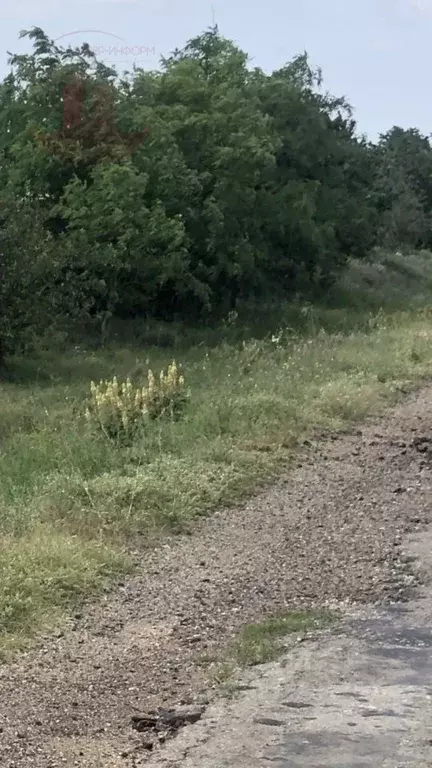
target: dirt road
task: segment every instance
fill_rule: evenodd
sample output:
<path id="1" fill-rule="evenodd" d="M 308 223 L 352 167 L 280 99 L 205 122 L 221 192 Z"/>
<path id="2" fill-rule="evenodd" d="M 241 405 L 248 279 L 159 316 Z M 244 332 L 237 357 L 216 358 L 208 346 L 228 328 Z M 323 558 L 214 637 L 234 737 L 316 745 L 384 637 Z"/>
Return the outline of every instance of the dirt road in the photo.
<path id="1" fill-rule="evenodd" d="M 291 766 L 314 765 L 304 743 L 309 738 L 314 750 L 316 766 L 428 766 L 425 725 L 431 669 L 427 660 L 407 662 L 408 678 L 424 676 L 424 686 L 402 683 L 402 667 L 396 668 L 394 635 L 399 621 L 403 636 L 428 643 L 428 607 L 416 614 L 411 628 L 409 614 L 373 612 L 369 604 L 405 596 L 415 580 L 405 554 L 408 534 L 425 535 L 431 519 L 432 387 L 410 397 L 381 420 L 347 434 L 303 447 L 297 464 L 276 487 L 261 494 L 240 509 L 224 511 L 196 525 L 192 534 L 165 541 L 157 550 L 141 555 L 140 574 L 74 617 L 65 631 L 54 638 L 45 638 L 39 648 L 0 669 L 0 764 L 6 768 L 58 768 L 65 765 L 87 768 L 127 768 L 152 764 L 183 765 L 182 740 L 186 739 L 191 751 L 184 768 L 259 765 Z M 342 634 L 297 649 L 285 667 L 268 668 L 257 689 L 263 697 L 269 689 L 276 689 L 258 715 L 255 689 L 246 693 L 242 704 L 235 702 L 237 718 L 220 703 L 199 724 L 189 727 L 155 756 L 148 752 L 142 735 L 132 730 L 131 716 L 184 701 L 204 701 L 208 696 L 208 670 L 201 657 L 219 652 L 244 624 L 289 608 L 342 605 L 360 624 L 342 624 Z M 418 729 L 416 763 L 409 763 L 411 745 L 403 746 L 403 735 L 391 733 L 397 722 Z M 365 727 L 375 743 L 380 724 L 383 735 L 375 763 L 360 752 L 353 762 L 357 742 L 365 752 Z M 383 712 L 379 721 L 361 711 L 360 705 Z M 283 723 L 275 726 L 253 723 L 260 715 Z M 285 706 L 282 701 L 311 703 L 313 710 Z M 362 701 L 338 693 L 357 693 L 363 685 Z M 328 761 L 329 738 L 333 739 L 333 763 Z M 210 739 L 204 747 L 191 747 L 200 738 Z M 396 707 L 396 697 L 403 696 L 405 709 Z M 201 732 L 216 719 L 215 731 Z M 391 647 L 387 657 L 375 649 Z M 358 642 L 358 657 L 352 645 L 354 634 Z"/>

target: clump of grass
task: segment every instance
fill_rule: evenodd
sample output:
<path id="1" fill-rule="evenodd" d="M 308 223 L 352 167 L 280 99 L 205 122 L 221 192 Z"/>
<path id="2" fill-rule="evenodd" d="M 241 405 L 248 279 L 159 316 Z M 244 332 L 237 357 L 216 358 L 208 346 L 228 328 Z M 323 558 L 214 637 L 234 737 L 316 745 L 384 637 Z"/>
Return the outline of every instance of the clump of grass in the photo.
<path id="1" fill-rule="evenodd" d="M 221 686 L 228 695 L 234 694 L 238 688 L 236 681 L 236 675 L 244 669 L 273 661 L 279 657 L 286 646 L 287 638 L 299 638 L 304 639 L 305 635 L 330 627 L 336 622 L 338 617 L 335 613 L 327 611 L 307 610 L 303 611 L 290 611 L 262 619 L 260 622 L 245 625 L 225 649 L 216 655 L 202 658 L 203 665 L 207 667 L 209 681 L 216 686 Z"/>
<path id="2" fill-rule="evenodd" d="M 309 611 L 302 612 L 289 612 L 273 617 L 265 619 L 258 623 L 246 625 L 239 634 L 228 650 L 228 657 L 233 660 L 238 667 L 248 667 L 269 662 L 277 658 L 280 654 L 284 639 L 289 635 L 298 635 L 302 636 L 306 633 L 330 626 L 335 620 L 335 616 L 329 612 Z"/>
<path id="3" fill-rule="evenodd" d="M 22 647 L 37 631 L 50 629 L 61 619 L 62 611 L 90 592 L 101 588 L 115 575 L 129 569 L 130 564 L 127 558 L 114 548 L 91 540 L 84 542 L 76 537 L 70 536 L 47 525 L 36 527 L 27 537 L 4 536 L 0 541 L 0 656 L 10 648 Z"/>

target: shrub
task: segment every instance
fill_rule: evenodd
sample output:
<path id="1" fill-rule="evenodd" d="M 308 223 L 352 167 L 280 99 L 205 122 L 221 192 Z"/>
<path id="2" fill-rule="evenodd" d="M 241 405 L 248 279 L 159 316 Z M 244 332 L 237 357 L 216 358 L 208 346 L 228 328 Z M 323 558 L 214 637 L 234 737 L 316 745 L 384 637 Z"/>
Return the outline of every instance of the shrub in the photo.
<path id="1" fill-rule="evenodd" d="M 174 419 L 179 417 L 189 398 L 189 392 L 185 389 L 184 376 L 180 373 L 175 361 L 168 367 L 167 372 L 161 371 L 157 379 L 150 369 L 148 375 L 148 383 L 146 387 L 135 387 L 129 378 L 120 385 L 116 377 L 109 381 L 102 381 L 98 384 L 91 382 L 91 399 L 84 413 L 89 424 L 95 425 L 111 438 L 132 438 L 138 429 L 149 419 L 154 419 L 169 416 Z"/>

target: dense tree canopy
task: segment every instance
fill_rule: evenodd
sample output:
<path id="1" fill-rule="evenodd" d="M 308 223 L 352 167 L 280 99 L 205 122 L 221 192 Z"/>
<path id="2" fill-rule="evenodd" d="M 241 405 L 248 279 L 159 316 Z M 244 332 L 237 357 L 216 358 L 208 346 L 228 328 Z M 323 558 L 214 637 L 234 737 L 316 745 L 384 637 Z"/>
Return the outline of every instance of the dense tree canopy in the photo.
<path id="1" fill-rule="evenodd" d="M 304 54 L 270 75 L 248 66 L 248 56 L 212 28 L 163 60 L 157 72 L 138 70 L 120 75 L 98 61 L 88 46 L 60 48 L 39 28 L 21 34 L 33 40 L 32 54 L 11 56 L 9 74 L 0 85 L 0 343 L 3 354 L 53 325 L 91 317 L 105 329 L 111 316 L 212 317 L 227 313 L 241 299 L 270 295 L 288 297 L 296 293 L 326 290 L 348 257 L 366 258 L 375 244 L 432 246 L 432 153 L 429 138 L 414 130 L 392 129 L 374 145 L 358 135 L 349 103 L 324 91 L 320 72 L 312 70 Z"/>

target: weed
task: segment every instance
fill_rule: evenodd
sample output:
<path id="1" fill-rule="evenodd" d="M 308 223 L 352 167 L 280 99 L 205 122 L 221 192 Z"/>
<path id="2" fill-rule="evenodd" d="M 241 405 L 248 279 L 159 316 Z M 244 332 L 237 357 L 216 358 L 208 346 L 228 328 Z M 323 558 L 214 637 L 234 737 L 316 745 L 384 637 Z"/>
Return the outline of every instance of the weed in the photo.
<path id="1" fill-rule="evenodd" d="M 149 418 L 154 419 L 168 415 L 173 419 L 178 418 L 190 397 L 184 386 L 184 377 L 179 371 L 175 362 L 168 366 L 167 372 L 161 371 L 159 378 L 155 378 L 153 372 L 149 370 L 147 387 L 134 387 L 129 377 L 122 384 L 118 383 L 116 375 L 111 381 L 102 381 L 97 385 L 92 381 L 90 386 L 91 394 L 91 400 L 85 411 L 85 416 L 88 423 L 97 426 L 106 436 L 117 440 L 130 441 Z"/>

